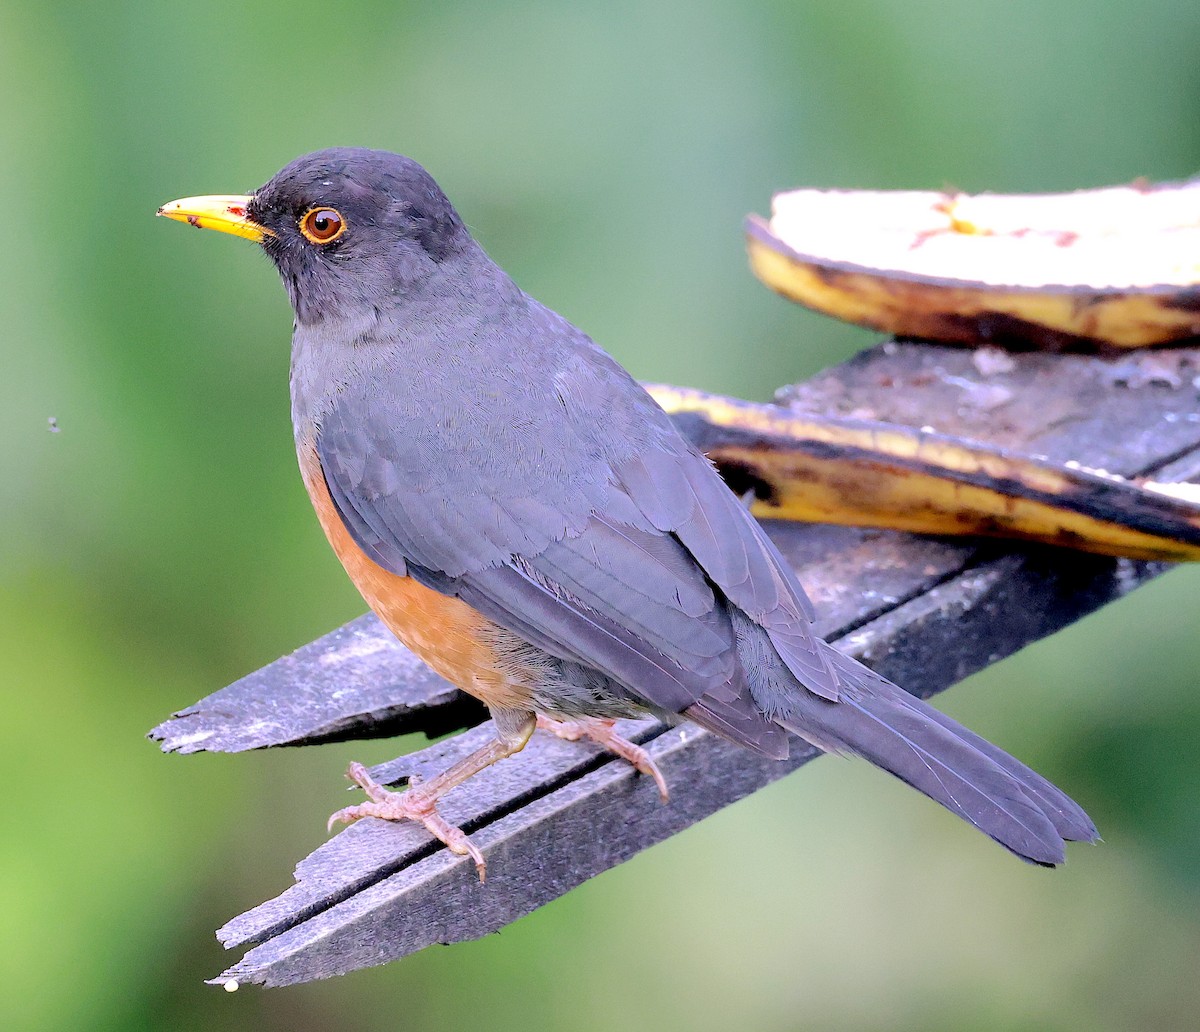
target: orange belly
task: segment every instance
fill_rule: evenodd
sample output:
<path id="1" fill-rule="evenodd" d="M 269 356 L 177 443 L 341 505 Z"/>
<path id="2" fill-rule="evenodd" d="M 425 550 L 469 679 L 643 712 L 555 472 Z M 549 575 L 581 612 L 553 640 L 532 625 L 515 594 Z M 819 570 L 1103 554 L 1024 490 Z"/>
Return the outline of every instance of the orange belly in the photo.
<path id="1" fill-rule="evenodd" d="M 511 672 L 500 670 L 494 645 L 499 628 L 461 600 L 425 587 L 409 577 L 397 575 L 379 566 L 361 550 L 344 525 L 330 496 L 314 445 L 302 444 L 297 451 L 305 485 L 323 530 L 353 583 L 386 626 L 414 653 L 447 680 L 492 707 L 530 709 L 530 693 Z"/>

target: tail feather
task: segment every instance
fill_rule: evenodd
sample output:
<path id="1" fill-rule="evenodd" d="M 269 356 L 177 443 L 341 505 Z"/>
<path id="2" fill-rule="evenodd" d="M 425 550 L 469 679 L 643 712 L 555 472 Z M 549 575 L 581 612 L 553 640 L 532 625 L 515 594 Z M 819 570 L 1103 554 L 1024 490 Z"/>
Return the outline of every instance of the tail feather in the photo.
<path id="1" fill-rule="evenodd" d="M 778 661 L 751 668 L 750 683 L 757 702 L 778 724 L 825 750 L 857 754 L 932 798 L 1026 861 L 1051 867 L 1064 861 L 1064 840 L 1093 841 L 1097 836 L 1093 823 L 1076 803 L 1030 768 L 936 710 L 827 645 L 841 684 L 838 701 L 830 701 L 799 687 Z M 761 660 L 761 641 L 754 643 L 755 659 Z"/>
<path id="2" fill-rule="evenodd" d="M 932 718 L 954 732 L 961 740 L 992 760 L 1020 783 L 1023 790 L 1032 797 L 1063 839 L 1069 841 L 1093 842 L 1098 838 L 1097 828 L 1082 807 L 1056 786 L 1002 750 L 932 707 L 927 707 Z"/>
<path id="3" fill-rule="evenodd" d="M 1082 807 L 1055 785 L 1003 750 L 933 707 L 921 702 L 855 660 L 830 647 L 830 652 L 834 654 L 831 663 L 843 683 L 851 685 L 863 693 L 890 695 L 900 691 L 900 702 L 915 704 L 924 718 L 934 721 L 985 756 L 1019 782 L 1023 790 L 1033 798 L 1064 840 L 1090 842 L 1098 838 L 1097 829 Z"/>
<path id="4" fill-rule="evenodd" d="M 832 738 L 838 745 L 891 773 L 949 809 L 1022 858 L 1038 864 L 1052 866 L 1064 860 L 1063 840 L 1049 819 L 1015 779 L 938 723 L 921 718 L 912 712 L 878 704 L 878 699 L 864 703 L 844 695 L 839 703 L 819 703 L 822 708 L 837 707 L 837 714 L 804 714 L 797 719 L 780 718 L 781 725 L 806 738 L 815 723 L 825 744 Z"/>

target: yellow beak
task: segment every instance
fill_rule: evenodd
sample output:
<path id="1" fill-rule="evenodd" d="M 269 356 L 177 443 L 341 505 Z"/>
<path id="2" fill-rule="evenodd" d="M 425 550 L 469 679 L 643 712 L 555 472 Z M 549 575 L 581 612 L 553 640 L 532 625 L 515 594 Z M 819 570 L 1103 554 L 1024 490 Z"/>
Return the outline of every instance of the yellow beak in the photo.
<path id="1" fill-rule="evenodd" d="M 247 207 L 252 198 L 247 195 L 213 195 L 179 199 L 168 203 L 158 209 L 157 215 L 188 223 L 196 228 L 211 229 L 243 237 L 261 243 L 265 237 L 275 235 L 270 231 L 247 217 Z"/>

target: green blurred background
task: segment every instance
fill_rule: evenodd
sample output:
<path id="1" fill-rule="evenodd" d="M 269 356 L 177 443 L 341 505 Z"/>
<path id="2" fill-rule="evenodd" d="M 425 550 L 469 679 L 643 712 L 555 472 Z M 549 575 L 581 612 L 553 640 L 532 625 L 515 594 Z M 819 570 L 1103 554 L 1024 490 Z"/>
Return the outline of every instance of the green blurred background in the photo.
<path id="1" fill-rule="evenodd" d="M 373 3 L 4 3 L 0 38 L 0 245 L 3 701 L 0 752 L 7 816 L 0 863 L 0 972 L 7 1029 L 745 1028 L 1193 1029 L 1200 1009 L 1200 642 L 1195 634 L 1197 571 L 1182 571 L 954 689 L 943 706 L 1063 784 L 1089 808 L 1107 839 L 1053 874 L 1025 867 L 914 794 L 858 764 L 823 761 L 599 878 L 497 936 L 315 986 L 229 995 L 200 984 L 228 961 L 210 931 L 238 911 L 287 887 L 293 861 L 323 841 L 326 813 L 346 802 L 341 774 L 350 756 L 375 763 L 417 742 L 382 742 L 242 756 L 163 757 L 142 735 L 166 715 L 361 612 L 363 606 L 324 543 L 294 469 L 286 385 L 290 314 L 273 270 L 250 246 L 153 219 L 157 204 L 185 194 L 252 190 L 296 154 L 337 143 L 403 150 L 430 167 L 488 249 L 525 288 L 585 328 L 639 376 L 759 398 L 868 344 L 872 336 L 800 311 L 757 285 L 745 267 L 739 224 L 777 189 L 798 185 L 1043 190 L 1188 176 L 1200 167 L 1200 7 L 1192 0 L 1158 2 L 847 0 L 837 3 Z"/>

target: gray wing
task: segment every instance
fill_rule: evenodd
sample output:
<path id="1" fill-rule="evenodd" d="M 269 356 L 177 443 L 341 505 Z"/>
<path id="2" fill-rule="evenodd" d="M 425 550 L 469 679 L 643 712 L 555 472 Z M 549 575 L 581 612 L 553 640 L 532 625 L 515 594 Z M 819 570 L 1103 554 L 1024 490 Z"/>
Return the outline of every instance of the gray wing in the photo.
<path id="1" fill-rule="evenodd" d="M 804 687 L 825 699 L 837 700 L 840 689 L 839 676 L 829 661 L 824 643 L 817 639 L 811 627 L 814 616 L 812 606 L 790 567 L 758 523 L 722 481 L 709 461 L 680 436 L 664 447 L 644 450 L 621 465 L 619 475 L 631 498 L 654 527 L 677 537 L 728 600 L 764 629 L 783 662 Z"/>
<path id="2" fill-rule="evenodd" d="M 478 449 L 468 464 L 444 446 L 469 447 L 471 428 L 429 444 L 425 423 L 402 430 L 378 391 L 340 397 L 323 417 L 316 445 L 330 494 L 346 526 L 364 551 L 383 567 L 415 577 L 434 589 L 458 596 L 496 622 L 555 656 L 597 668 L 651 708 L 682 713 L 751 747 L 776 755 L 784 749 L 778 730 L 755 710 L 747 692 L 726 604 L 731 601 L 764 627 L 785 661 L 803 682 L 829 698 L 838 686 L 810 633 L 807 601 L 783 559 L 704 457 L 693 450 L 638 385 L 613 365 L 637 396 L 629 397 L 648 431 L 640 446 L 614 457 L 603 456 L 603 433 L 585 442 L 538 424 L 536 409 L 522 406 L 522 421 L 534 437 L 556 431 L 557 445 L 534 466 L 513 467 L 539 451 L 531 439 Z M 509 467 L 494 463 L 496 455 L 509 456 Z M 492 420 L 510 430 L 516 421 Z"/>

